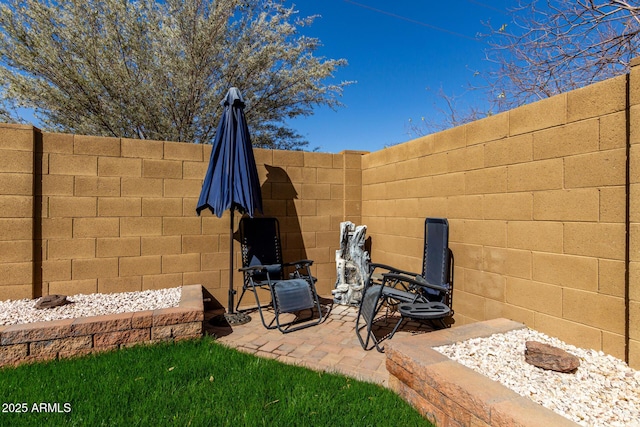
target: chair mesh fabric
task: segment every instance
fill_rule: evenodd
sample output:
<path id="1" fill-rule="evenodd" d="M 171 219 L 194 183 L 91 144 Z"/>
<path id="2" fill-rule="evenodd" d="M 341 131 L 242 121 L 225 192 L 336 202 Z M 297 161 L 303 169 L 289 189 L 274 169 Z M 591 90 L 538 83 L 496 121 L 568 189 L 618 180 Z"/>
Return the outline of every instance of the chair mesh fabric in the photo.
<path id="1" fill-rule="evenodd" d="M 378 302 L 381 292 L 382 285 L 373 285 L 366 290 L 364 295 L 361 301 L 361 307 L 360 312 L 366 323 L 366 324 L 370 325 L 375 315 L 376 310 Z"/>
<path id="2" fill-rule="evenodd" d="M 372 340 L 376 349 L 381 352 L 385 350 L 378 344 L 385 339 L 391 339 L 402 324 L 407 319 L 428 320 L 445 328 L 451 326 L 443 319 L 453 315 L 451 300 L 453 255 L 448 246 L 448 222 L 446 218 L 426 218 L 425 223 L 425 244 L 423 256 L 423 266 L 422 275 L 418 275 L 381 264 L 376 266 L 389 272 L 382 275 L 383 279 L 382 284 L 374 284 L 375 273 L 371 272 L 369 281 L 370 285 L 366 290 L 361 301 L 360 309 L 356 318 L 356 334 L 362 347 L 368 351 L 368 341 Z M 400 314 L 400 318 L 389 335 L 378 339 L 372 331 L 372 324 L 377 313 L 385 301 L 390 304 L 392 311 L 394 306 Z M 366 340 L 362 336 L 361 331 L 365 327 L 359 327 L 360 318 L 366 323 Z"/>
<path id="3" fill-rule="evenodd" d="M 274 283 L 274 294 L 277 301 L 276 307 L 277 305 L 279 311 L 285 313 L 291 313 L 307 309 L 312 309 L 314 306 L 314 300 L 309 283 L 302 279 L 293 279 Z"/>
<path id="4" fill-rule="evenodd" d="M 284 278 L 281 265 L 283 262 L 281 248 L 279 240 L 279 230 L 278 223 L 271 218 L 254 218 L 249 221 L 240 221 L 242 241 L 242 254 L 243 266 L 263 265 L 268 266 L 280 266 L 277 268 L 270 269 L 269 273 L 272 280 L 280 280 Z M 267 279 L 261 275 L 254 275 L 254 280 L 259 281 Z"/>
<path id="5" fill-rule="evenodd" d="M 448 285 L 449 265 L 448 232 L 448 221 L 443 218 L 428 218 L 425 222 L 425 249 L 423 269 L 423 276 L 428 283 L 439 285 Z M 434 297 L 438 296 L 439 292 L 425 288 L 426 293 Z"/>
<path id="6" fill-rule="evenodd" d="M 237 302 L 238 308 L 247 290 L 253 292 L 256 302 L 256 307 L 263 325 L 268 329 L 278 328 L 282 333 L 286 333 L 319 324 L 323 319 L 322 309 L 309 268 L 312 261 L 302 260 L 295 262 L 295 272 L 291 274 L 291 278 L 285 277 L 285 266 L 283 262 L 278 222 L 277 218 L 242 218 L 240 222 L 240 239 L 242 247 L 242 257 L 244 276 L 244 283 L 242 292 Z M 271 295 L 270 302 L 266 304 L 260 302 L 260 298 L 257 291 L 258 288 L 269 290 Z M 280 313 L 296 313 L 295 320 L 282 323 L 280 319 Z M 268 323 L 263 314 L 263 309 L 273 308 L 275 316 Z M 309 310 L 309 318 L 300 318 L 297 312 Z M 314 318 L 316 316 L 316 320 L 312 322 L 305 322 Z M 252 269 L 246 267 L 260 267 Z"/>

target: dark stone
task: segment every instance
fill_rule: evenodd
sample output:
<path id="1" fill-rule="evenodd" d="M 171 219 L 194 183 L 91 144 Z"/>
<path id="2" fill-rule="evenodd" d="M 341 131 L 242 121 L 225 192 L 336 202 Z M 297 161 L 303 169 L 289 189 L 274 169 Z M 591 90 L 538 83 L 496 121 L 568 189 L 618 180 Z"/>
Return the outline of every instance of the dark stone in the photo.
<path id="1" fill-rule="evenodd" d="M 35 309 L 46 309 L 64 305 L 69 303 L 65 295 L 60 295 L 54 294 L 52 295 L 48 295 L 43 297 L 39 299 L 35 305 Z"/>
<path id="2" fill-rule="evenodd" d="M 209 325 L 216 327 L 222 327 L 237 326 L 248 323 L 252 320 L 250 316 L 244 313 L 235 312 L 237 313 L 226 313 L 219 315 L 213 317 L 208 321 Z"/>
<path id="3" fill-rule="evenodd" d="M 543 369 L 566 373 L 575 373 L 580 364 L 579 360 L 576 356 L 572 355 L 561 349 L 542 343 L 534 341 L 526 341 L 525 361 L 530 364 L 539 367 Z"/>

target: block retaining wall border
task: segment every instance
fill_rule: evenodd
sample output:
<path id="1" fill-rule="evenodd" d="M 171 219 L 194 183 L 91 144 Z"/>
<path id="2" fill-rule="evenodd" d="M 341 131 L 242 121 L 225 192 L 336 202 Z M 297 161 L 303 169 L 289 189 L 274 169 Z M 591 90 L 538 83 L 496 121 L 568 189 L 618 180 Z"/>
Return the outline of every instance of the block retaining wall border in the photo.
<path id="1" fill-rule="evenodd" d="M 4 326 L 0 326 L 0 366 L 21 364 L 21 363 L 65 358 L 130 346 L 135 344 L 196 338 L 202 337 L 204 311 L 201 285 L 182 286 L 181 298 L 178 307 L 127 313 L 50 321 Z"/>
<path id="2" fill-rule="evenodd" d="M 412 336 L 391 340 L 386 345 L 386 366 L 389 373 L 389 387 L 418 409 L 422 415 L 437 426 L 471 426 L 476 427 L 499 426 L 541 426 L 578 427 L 578 424 L 510 390 L 506 387 L 454 361 L 431 348 L 477 337 L 484 337 L 497 333 L 504 333 L 512 330 L 524 328 L 524 324 L 505 319 L 494 319 L 449 329 L 436 331 L 418 337 Z"/>

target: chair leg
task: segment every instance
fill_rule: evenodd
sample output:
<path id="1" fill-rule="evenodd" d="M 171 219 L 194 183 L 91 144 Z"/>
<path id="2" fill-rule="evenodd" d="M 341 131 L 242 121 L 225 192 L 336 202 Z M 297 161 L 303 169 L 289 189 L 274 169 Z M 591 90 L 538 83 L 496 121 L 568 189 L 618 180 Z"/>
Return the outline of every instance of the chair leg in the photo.
<path id="1" fill-rule="evenodd" d="M 241 304 L 242 299 L 244 296 L 247 289 L 244 285 L 240 296 L 238 300 L 235 308 L 236 312 L 239 312 L 240 302 Z"/>
<path id="2" fill-rule="evenodd" d="M 403 323 L 405 319 L 402 315 L 399 320 L 396 324 L 394 328 L 388 338 L 389 339 L 391 339 L 395 334 L 399 328 L 402 323 Z"/>
<path id="3" fill-rule="evenodd" d="M 445 322 L 445 318 L 440 318 L 438 319 L 434 319 L 434 324 L 436 320 L 437 321 L 439 325 L 440 325 L 442 329 L 450 328 L 452 326 Z"/>
<path id="4" fill-rule="evenodd" d="M 363 328 L 367 327 L 367 325 L 363 326 L 365 327 L 360 327 L 359 323 L 361 316 L 361 314 L 362 306 L 360 306 L 356 319 L 355 328 L 356 334 L 359 341 L 363 349 L 368 350 L 369 339 L 370 339 L 368 331 L 367 332 L 366 340 L 363 339 L 360 332 Z"/>
<path id="5" fill-rule="evenodd" d="M 251 290 L 254 294 L 256 293 L 255 288 L 255 287 L 248 285 L 250 286 L 243 286 L 242 292 L 239 299 L 238 300 L 235 307 L 236 311 L 241 312 L 247 312 L 256 310 L 259 307 L 267 307 L 271 306 L 271 303 L 265 305 L 261 305 L 257 296 L 258 295 L 255 295 L 256 303 L 257 304 L 255 307 L 251 307 L 240 310 L 240 305 L 243 298 L 244 297 L 247 290 Z M 259 285 L 258 288 L 260 287 Z"/>
<path id="6" fill-rule="evenodd" d="M 378 341 L 371 331 L 371 325 L 368 321 L 364 326 L 360 326 L 360 316 L 358 315 L 356 319 L 356 323 L 355 328 L 357 337 L 363 349 L 367 351 L 372 349 L 374 346 L 379 352 L 383 353 L 384 349 L 380 347 Z M 366 328 L 366 339 L 363 339 L 361 331 Z M 373 344 L 373 346 L 369 347 L 370 340 Z"/>
<path id="7" fill-rule="evenodd" d="M 252 286 L 252 290 L 254 294 L 256 302 L 258 312 L 260 316 L 262 323 L 266 329 L 273 329 L 277 328 L 273 324 L 276 319 L 277 321 L 277 317 L 268 324 L 267 324 L 262 311 L 263 307 L 268 307 L 273 304 L 272 303 L 264 306 L 260 303 L 257 290 L 253 287 Z"/>
<path id="8" fill-rule="evenodd" d="M 315 321 L 311 323 L 306 323 L 302 325 L 299 325 L 295 327 L 291 327 L 292 324 L 296 322 L 297 319 L 287 323 L 281 324 L 279 320 L 280 313 L 277 313 L 275 319 L 277 326 L 278 330 L 284 334 L 292 332 L 312 326 L 319 324 L 322 320 L 322 317 Z M 301 319 L 301 321 L 305 321 L 313 317 L 313 309 L 307 309 L 311 311 L 311 315 L 305 319 Z"/>
<path id="9" fill-rule="evenodd" d="M 364 295 L 360 305 L 356 319 L 356 334 L 361 345 L 367 351 L 374 347 L 369 347 L 369 342 L 371 341 L 378 352 L 384 353 L 384 349 L 379 345 L 380 341 L 377 339 L 372 331 L 373 323 L 383 304 L 384 300 L 380 298 L 381 288 L 368 289 L 369 295 Z M 362 337 L 362 330 L 366 328 L 366 339 Z M 365 320 L 366 325 L 360 326 L 360 319 Z M 365 311 L 371 309 L 371 313 L 363 312 L 363 307 Z M 375 298 L 375 301 L 371 301 Z"/>
<path id="10" fill-rule="evenodd" d="M 375 311 L 374 316 L 371 321 L 370 332 L 376 348 L 378 352 L 384 353 L 384 348 L 379 345 L 384 340 L 391 337 L 383 337 L 379 339 L 375 336 L 372 330 L 373 324 L 374 319 L 375 321 L 375 316 L 379 313 L 383 306 L 385 307 L 385 325 L 388 318 L 388 307 L 386 303 L 386 298 L 382 298 L 378 300 L 378 304 Z"/>

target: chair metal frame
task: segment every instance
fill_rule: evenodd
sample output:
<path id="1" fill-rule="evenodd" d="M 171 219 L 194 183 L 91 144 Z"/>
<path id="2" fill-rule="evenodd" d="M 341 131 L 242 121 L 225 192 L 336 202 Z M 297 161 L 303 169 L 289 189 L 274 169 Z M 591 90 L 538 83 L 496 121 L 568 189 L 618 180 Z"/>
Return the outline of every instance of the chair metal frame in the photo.
<path id="1" fill-rule="evenodd" d="M 258 310 L 263 325 L 268 329 L 279 329 L 283 334 L 319 324 L 324 319 L 315 286 L 315 279 L 311 273 L 312 260 L 305 259 L 287 263 L 283 262 L 280 236 L 279 221 L 275 218 L 263 217 L 253 218 L 243 217 L 240 222 L 239 230 L 242 252 L 242 268 L 238 269 L 243 273 L 243 288 L 235 310 L 243 312 Z M 248 290 L 253 292 L 256 300 L 256 307 L 239 310 L 242 299 Z M 264 289 L 269 291 L 271 298 L 269 303 L 261 303 L 258 294 L 258 289 Z M 289 322 L 281 323 L 279 316 L 284 313 L 292 313 L 296 315 L 295 319 Z M 274 310 L 274 318 L 271 322 L 267 322 L 262 311 L 270 308 Z M 297 313 L 304 310 L 310 310 L 310 316 L 303 318 L 299 318 Z M 297 323 L 313 319 L 315 309 L 318 313 L 318 319 L 314 322 L 309 322 L 293 326 Z"/>
<path id="2" fill-rule="evenodd" d="M 448 221 L 444 218 L 426 218 L 424 236 L 423 270 L 421 274 L 407 271 L 383 264 L 372 264 L 370 272 L 356 320 L 356 334 L 362 346 L 366 351 L 374 347 L 380 352 L 384 351 L 380 345 L 381 341 L 392 338 L 403 322 L 409 318 L 421 320 L 429 320 L 441 327 L 450 327 L 444 320 L 453 316 L 452 301 L 454 262 L 453 253 L 448 246 Z M 384 318 L 389 318 L 389 311 L 397 311 L 401 316 L 390 334 L 379 339 L 371 330 L 383 306 L 386 311 Z M 366 327 L 366 337 L 362 338 L 362 332 Z M 433 233 L 429 238 L 430 227 Z M 442 235 L 434 236 L 439 231 Z M 369 348 L 370 341 L 374 344 Z M 382 273 L 375 272 L 383 269 Z M 365 324 L 361 325 L 361 318 Z"/>

